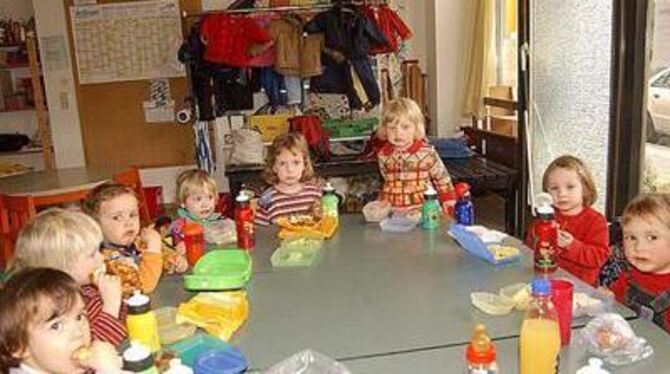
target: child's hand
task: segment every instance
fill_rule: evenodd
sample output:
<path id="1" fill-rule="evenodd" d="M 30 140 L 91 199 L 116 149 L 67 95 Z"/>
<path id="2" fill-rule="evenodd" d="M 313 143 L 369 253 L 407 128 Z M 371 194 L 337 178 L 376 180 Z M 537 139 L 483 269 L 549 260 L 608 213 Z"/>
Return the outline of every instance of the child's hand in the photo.
<path id="1" fill-rule="evenodd" d="M 102 299 L 103 305 L 102 311 L 116 318 L 118 318 L 122 300 L 122 286 L 120 276 L 105 274 L 99 277 L 97 281 L 97 285 Z"/>
<path id="2" fill-rule="evenodd" d="M 175 271 L 178 273 L 183 273 L 187 271 L 189 266 L 187 259 L 183 255 L 179 255 L 176 257 L 175 264 Z"/>
<path id="3" fill-rule="evenodd" d="M 91 354 L 83 359 L 80 363 L 82 366 L 94 369 L 96 373 L 121 373 L 123 364 L 122 359 L 118 354 L 113 345 L 107 342 L 97 341 L 98 340 L 92 342 L 90 349 Z"/>
<path id="4" fill-rule="evenodd" d="M 454 207 L 456 203 L 456 200 L 448 200 L 443 202 L 442 201 L 442 205 L 443 213 L 448 217 L 452 217 L 453 219 L 454 213 Z"/>
<path id="5" fill-rule="evenodd" d="M 175 249 L 180 255 L 184 256 L 186 253 L 186 245 L 184 241 L 180 241 L 175 247 Z"/>
<path id="6" fill-rule="evenodd" d="M 574 240 L 574 239 L 573 235 L 566 231 L 558 229 L 560 230 L 556 231 L 558 232 L 557 243 L 558 246 L 562 248 L 567 248 L 571 245 Z"/>
<path id="7" fill-rule="evenodd" d="M 146 243 L 146 251 L 149 253 L 155 253 L 160 254 L 162 249 L 162 242 L 161 237 L 159 232 L 152 227 L 154 226 L 150 226 L 141 230 L 140 237 L 142 242 Z"/>

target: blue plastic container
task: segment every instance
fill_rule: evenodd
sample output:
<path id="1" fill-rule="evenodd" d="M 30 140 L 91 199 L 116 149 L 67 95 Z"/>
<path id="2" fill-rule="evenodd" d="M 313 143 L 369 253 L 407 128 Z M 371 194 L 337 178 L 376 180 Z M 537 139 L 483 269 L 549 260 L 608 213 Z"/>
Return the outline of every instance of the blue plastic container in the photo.
<path id="1" fill-rule="evenodd" d="M 198 357 L 194 366 L 194 374 L 236 374 L 243 373 L 246 369 L 248 365 L 246 358 L 243 355 L 237 348 L 231 348 L 227 349 L 216 349 L 205 352 Z"/>

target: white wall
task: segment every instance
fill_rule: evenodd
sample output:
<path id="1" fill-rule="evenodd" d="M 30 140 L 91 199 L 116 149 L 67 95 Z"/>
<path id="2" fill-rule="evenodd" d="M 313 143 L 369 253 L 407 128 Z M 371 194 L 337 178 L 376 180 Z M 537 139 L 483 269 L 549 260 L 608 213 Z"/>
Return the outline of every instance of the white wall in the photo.
<path id="1" fill-rule="evenodd" d="M 33 14 L 33 8 L 30 0 L 0 0 L 0 18 L 10 17 L 19 19 L 28 20 Z"/>
<path id="2" fill-rule="evenodd" d="M 422 69 L 428 73 L 428 89 L 430 116 L 439 136 L 451 136 L 457 128 L 457 124 L 462 118 L 460 105 L 465 83 L 464 75 L 465 71 L 464 65 L 467 52 L 467 38 L 471 23 L 473 8 L 473 0 L 423 0 L 418 1 L 406 1 L 407 11 L 407 21 L 415 32 L 410 50 L 414 57 L 421 59 Z"/>
<path id="3" fill-rule="evenodd" d="M 80 167 L 85 165 L 85 160 L 74 81 L 73 68 L 69 60 L 71 46 L 69 45 L 64 5 L 62 1 L 48 0 L 33 0 L 33 6 L 35 13 L 37 32 L 40 42 L 41 56 L 45 59 L 47 55 L 44 51 L 45 38 L 56 38 L 61 41 L 60 45 L 65 49 L 65 64 L 62 68 L 54 69 L 46 68 L 46 61 L 42 62 L 50 124 L 55 152 L 56 168 Z"/>

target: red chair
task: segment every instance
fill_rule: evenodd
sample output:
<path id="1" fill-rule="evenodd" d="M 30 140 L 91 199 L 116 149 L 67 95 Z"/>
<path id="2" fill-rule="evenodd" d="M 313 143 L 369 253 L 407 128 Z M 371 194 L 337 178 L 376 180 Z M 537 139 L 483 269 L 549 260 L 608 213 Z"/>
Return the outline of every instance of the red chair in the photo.
<path id="1" fill-rule="evenodd" d="M 30 196 L 0 196 L 0 232 L 2 240 L 0 250 L 0 264 L 5 268 L 14 252 L 15 243 L 19 232 L 23 226 L 29 222 L 36 214 L 36 210 L 34 198 Z"/>
<path id="2" fill-rule="evenodd" d="M 113 176 L 113 181 L 125 185 L 134 189 L 139 200 L 140 218 L 143 225 L 146 225 L 150 223 L 152 219 L 148 206 L 147 201 L 142 184 L 139 169 L 135 165 L 127 170 Z"/>

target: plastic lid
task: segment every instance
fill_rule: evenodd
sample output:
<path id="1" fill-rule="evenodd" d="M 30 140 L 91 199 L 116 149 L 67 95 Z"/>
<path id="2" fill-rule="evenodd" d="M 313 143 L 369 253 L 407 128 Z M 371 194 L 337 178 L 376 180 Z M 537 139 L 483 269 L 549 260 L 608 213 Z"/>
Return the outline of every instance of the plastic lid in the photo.
<path id="1" fill-rule="evenodd" d="M 137 341 L 131 340 L 130 343 L 130 347 L 126 349 L 123 353 L 124 370 L 128 370 L 134 372 L 146 370 L 154 365 L 153 358 L 149 349 Z"/>
<path id="2" fill-rule="evenodd" d="M 478 364 L 490 364 L 496 360 L 496 351 L 494 346 L 491 342 L 491 340 L 486 331 L 485 325 L 479 323 L 475 328 L 470 342 L 466 349 L 466 358 L 469 363 Z"/>
<path id="3" fill-rule="evenodd" d="M 184 235 L 191 236 L 204 234 L 204 226 L 200 224 L 191 222 L 186 222 L 183 229 Z"/>
<path id="4" fill-rule="evenodd" d="M 241 202 L 239 203 L 247 202 L 250 200 L 249 195 L 245 193 L 241 192 L 240 192 L 236 198 L 236 202 Z"/>
<path id="5" fill-rule="evenodd" d="M 235 374 L 242 373 L 247 368 L 248 364 L 246 359 L 238 349 L 234 348 L 228 349 L 215 349 L 205 352 L 198 357 L 194 366 L 194 371 L 198 373 Z"/>
<path id="6" fill-rule="evenodd" d="M 146 295 L 142 294 L 140 290 L 135 290 L 132 296 L 127 299 L 126 302 L 128 304 L 129 310 L 128 309 L 129 314 L 140 314 L 146 312 L 150 310 L 150 298 Z"/>
<path id="7" fill-rule="evenodd" d="M 539 193 L 535 198 L 535 210 L 539 216 L 543 216 L 554 215 L 553 200 L 552 196 L 547 193 Z"/>
<path id="8" fill-rule="evenodd" d="M 610 372 L 602 368 L 603 362 L 600 358 L 590 358 L 588 361 L 588 365 L 583 367 L 576 372 L 576 374 L 610 374 Z"/>
<path id="9" fill-rule="evenodd" d="M 531 284 L 532 294 L 534 295 L 543 296 L 547 296 L 551 294 L 551 284 L 547 279 L 537 278 L 532 280 Z"/>

